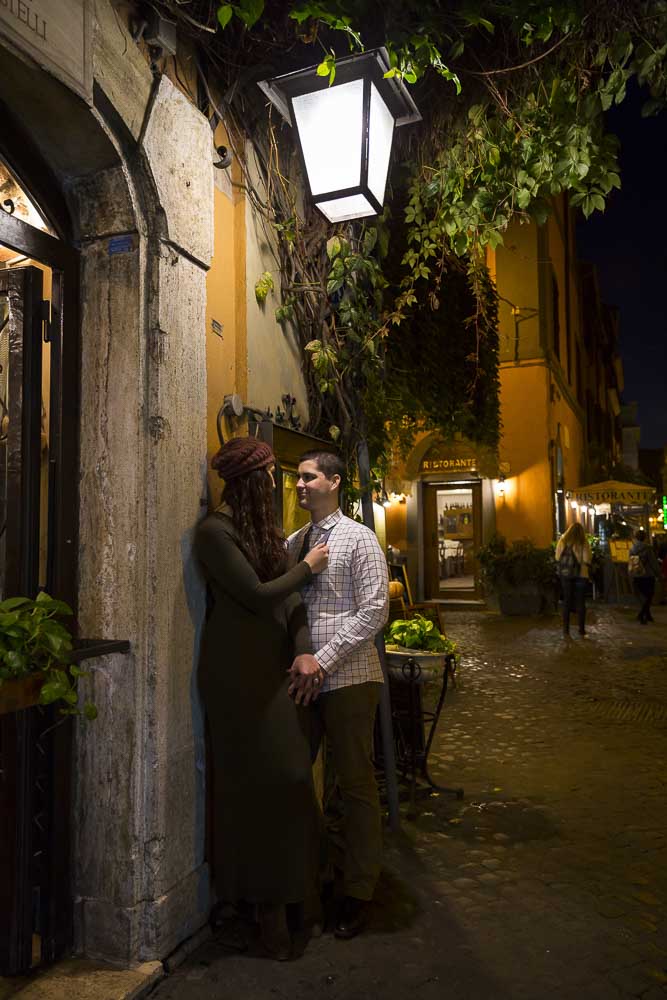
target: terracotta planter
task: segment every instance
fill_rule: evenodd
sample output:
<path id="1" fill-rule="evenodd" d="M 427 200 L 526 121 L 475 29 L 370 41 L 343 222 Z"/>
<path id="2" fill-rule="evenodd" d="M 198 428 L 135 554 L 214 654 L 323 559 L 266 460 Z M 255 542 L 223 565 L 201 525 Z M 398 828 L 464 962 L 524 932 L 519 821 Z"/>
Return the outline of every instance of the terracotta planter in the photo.
<path id="1" fill-rule="evenodd" d="M 10 714 L 33 706 L 39 703 L 40 690 L 44 681 L 44 675 L 40 673 L 35 673 L 22 678 L 3 682 L 0 686 L 0 715 Z"/>
<path id="2" fill-rule="evenodd" d="M 408 661 L 413 660 L 416 665 L 414 673 L 414 681 L 421 684 L 441 680 L 445 662 L 445 654 L 428 652 L 421 650 L 411 650 L 404 647 L 399 650 L 386 650 L 386 656 L 388 672 L 392 679 L 400 681 L 409 682 L 411 678 L 410 666 Z"/>

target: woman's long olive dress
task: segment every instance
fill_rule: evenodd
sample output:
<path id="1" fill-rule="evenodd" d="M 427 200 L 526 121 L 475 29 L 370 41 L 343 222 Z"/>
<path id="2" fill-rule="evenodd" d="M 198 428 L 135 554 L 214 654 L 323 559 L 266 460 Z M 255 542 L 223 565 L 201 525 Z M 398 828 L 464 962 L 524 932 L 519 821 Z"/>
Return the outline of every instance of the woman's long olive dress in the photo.
<path id="1" fill-rule="evenodd" d="M 207 516 L 198 526 L 194 545 L 213 593 L 214 605 L 205 627 L 199 672 L 199 685 L 207 716 L 214 771 L 214 878 L 218 898 L 225 901 L 298 902 L 311 896 L 317 863 L 317 812 L 308 744 L 302 713 L 287 694 L 289 667 L 295 654 L 312 651 L 305 610 L 297 591 L 312 578 L 310 569 L 304 561 L 273 581 L 262 584 L 237 544 L 232 519 L 221 512 Z"/>

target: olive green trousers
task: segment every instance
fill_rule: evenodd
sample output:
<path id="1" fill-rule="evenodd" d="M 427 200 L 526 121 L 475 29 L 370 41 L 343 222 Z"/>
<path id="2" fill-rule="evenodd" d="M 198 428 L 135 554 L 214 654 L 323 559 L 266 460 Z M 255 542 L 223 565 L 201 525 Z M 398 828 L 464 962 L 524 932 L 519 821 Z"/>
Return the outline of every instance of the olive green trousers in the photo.
<path id="1" fill-rule="evenodd" d="M 311 714 L 311 740 L 312 756 L 314 761 L 325 735 L 323 806 L 327 838 L 327 863 L 343 871 L 345 894 L 363 900 L 371 900 L 379 877 L 382 852 L 382 827 L 378 788 L 371 756 L 374 724 L 381 686 L 374 681 L 323 693 L 313 704 Z"/>

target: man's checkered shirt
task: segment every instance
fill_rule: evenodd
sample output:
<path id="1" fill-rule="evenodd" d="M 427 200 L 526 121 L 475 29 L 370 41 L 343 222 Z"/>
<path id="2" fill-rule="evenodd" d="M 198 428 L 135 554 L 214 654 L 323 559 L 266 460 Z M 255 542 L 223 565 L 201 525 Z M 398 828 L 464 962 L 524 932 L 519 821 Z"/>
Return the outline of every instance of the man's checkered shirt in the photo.
<path id="1" fill-rule="evenodd" d="M 386 560 L 375 534 L 368 528 L 343 515 L 339 509 L 311 526 L 308 544 L 309 549 L 324 538 L 329 546 L 328 568 L 315 576 L 301 593 L 306 606 L 316 659 L 327 675 L 322 687 L 323 692 L 370 681 L 382 682 L 383 674 L 374 641 L 375 636 L 386 623 L 388 615 L 388 570 Z M 301 530 L 288 537 L 288 549 L 293 561 L 298 558 L 306 533 Z"/>

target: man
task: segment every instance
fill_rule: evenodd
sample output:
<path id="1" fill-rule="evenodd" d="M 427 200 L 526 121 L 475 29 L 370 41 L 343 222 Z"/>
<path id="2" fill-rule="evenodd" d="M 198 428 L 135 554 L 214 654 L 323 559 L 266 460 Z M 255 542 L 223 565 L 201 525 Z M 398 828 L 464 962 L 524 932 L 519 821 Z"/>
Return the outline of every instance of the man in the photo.
<path id="1" fill-rule="evenodd" d="M 298 467 L 297 498 L 300 507 L 311 513 L 311 527 L 301 529 L 287 539 L 291 563 L 297 561 L 314 543 L 327 542 L 329 549 L 329 567 L 302 590 L 316 656 L 298 656 L 291 669 L 292 681 L 290 689 L 298 700 L 312 701 L 313 751 L 316 755 L 322 735 L 326 734 L 328 749 L 343 803 L 343 860 L 344 896 L 338 912 L 334 934 L 343 939 L 354 937 L 363 927 L 366 904 L 371 901 L 380 871 L 382 840 L 379 798 L 371 756 L 373 728 L 383 675 L 374 639 L 388 617 L 388 573 L 386 560 L 374 532 L 342 514 L 338 498 L 345 466 L 339 456 L 325 451 L 309 451 L 302 456 Z"/>
<path id="2" fill-rule="evenodd" d="M 630 550 L 629 557 L 628 570 L 641 605 L 637 620 L 644 625 L 654 621 L 651 612 L 651 606 L 655 592 L 656 580 L 660 578 L 661 570 L 655 553 L 646 540 L 646 533 L 642 528 L 635 532 L 635 541 Z"/>

